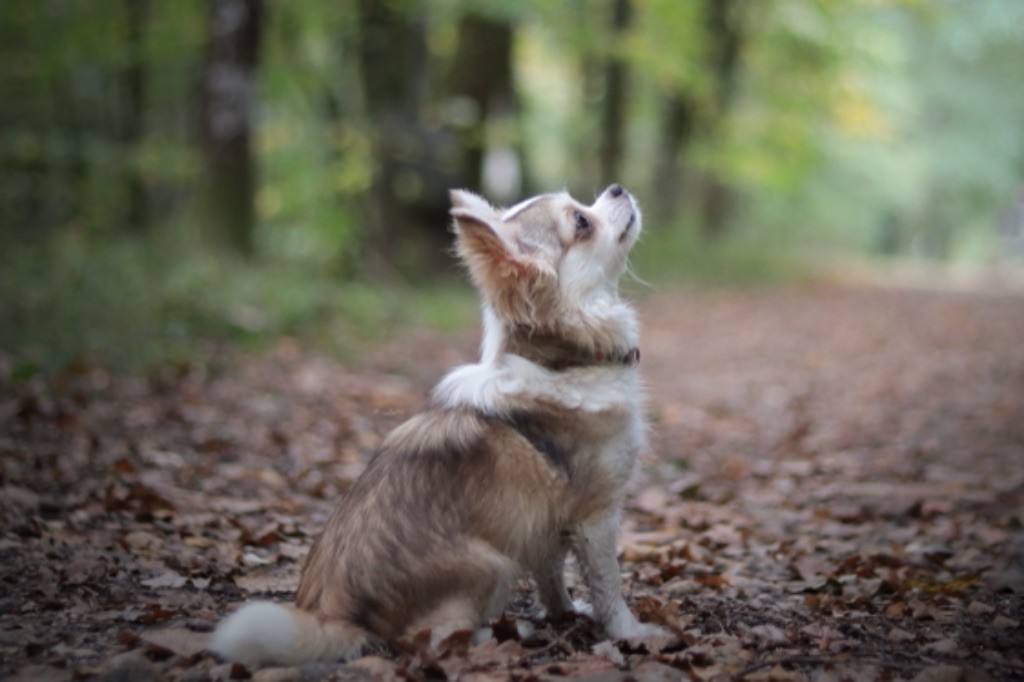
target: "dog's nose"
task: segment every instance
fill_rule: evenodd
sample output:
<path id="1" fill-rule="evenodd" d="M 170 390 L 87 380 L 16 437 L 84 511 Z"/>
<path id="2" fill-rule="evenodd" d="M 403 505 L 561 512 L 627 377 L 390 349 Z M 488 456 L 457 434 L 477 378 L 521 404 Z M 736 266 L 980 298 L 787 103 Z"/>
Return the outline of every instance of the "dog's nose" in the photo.
<path id="1" fill-rule="evenodd" d="M 607 190 L 613 198 L 617 198 L 622 195 L 625 191 L 622 186 L 616 183 L 609 186 Z"/>

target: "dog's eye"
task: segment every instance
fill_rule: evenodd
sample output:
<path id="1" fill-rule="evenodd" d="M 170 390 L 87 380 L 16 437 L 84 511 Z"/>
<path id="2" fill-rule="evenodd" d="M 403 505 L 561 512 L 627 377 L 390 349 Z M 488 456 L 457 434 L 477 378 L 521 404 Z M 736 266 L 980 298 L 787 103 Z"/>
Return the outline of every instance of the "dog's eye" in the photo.
<path id="1" fill-rule="evenodd" d="M 574 214 L 575 225 L 577 233 L 581 234 L 589 232 L 591 225 L 589 219 L 577 210 Z"/>

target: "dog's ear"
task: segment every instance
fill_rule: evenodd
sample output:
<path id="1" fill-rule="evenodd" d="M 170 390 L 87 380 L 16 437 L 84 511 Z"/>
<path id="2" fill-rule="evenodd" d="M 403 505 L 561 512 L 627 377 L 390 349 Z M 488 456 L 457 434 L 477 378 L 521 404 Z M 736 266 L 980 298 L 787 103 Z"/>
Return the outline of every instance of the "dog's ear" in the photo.
<path id="1" fill-rule="evenodd" d="M 554 274 L 552 267 L 536 257 L 537 249 L 507 235 L 507 225 L 503 224 L 499 212 L 481 197 L 466 191 L 454 190 L 451 195 L 457 253 L 467 268 L 474 282 L 499 317 L 517 324 L 538 325 L 540 315 L 552 310 L 556 287 L 552 286 Z"/>
<path id="2" fill-rule="evenodd" d="M 474 212 L 483 215 L 497 214 L 497 210 L 488 202 L 482 197 L 467 190 L 456 189 L 449 192 L 453 216 L 456 210 Z"/>
<path id="3" fill-rule="evenodd" d="M 527 264 L 520 260 L 515 248 L 501 235 L 499 212 L 481 197 L 465 190 L 452 190 L 450 194 L 452 207 L 450 212 L 453 218 L 456 237 L 457 252 L 478 282 L 495 277 L 513 276 Z"/>

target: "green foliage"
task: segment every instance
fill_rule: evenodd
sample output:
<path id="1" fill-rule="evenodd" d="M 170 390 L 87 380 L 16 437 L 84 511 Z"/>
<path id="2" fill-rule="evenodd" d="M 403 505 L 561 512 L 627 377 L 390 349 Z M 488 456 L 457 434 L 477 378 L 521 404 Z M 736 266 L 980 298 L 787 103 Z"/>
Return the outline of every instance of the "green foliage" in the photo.
<path id="1" fill-rule="evenodd" d="M 470 319 L 465 306 L 372 281 L 366 254 L 385 260 L 409 245 L 382 242 L 373 218 L 380 211 L 381 146 L 395 146 L 397 163 L 454 165 L 463 150 L 449 146 L 452 132 L 478 113 L 447 91 L 463 15 L 470 11 L 513 26 L 517 114 L 499 113 L 482 128 L 489 141 L 521 150 L 533 190 L 570 188 L 584 200 L 599 189 L 596 173 L 603 107 L 607 105 L 603 67 L 612 56 L 624 60 L 629 74 L 622 181 L 648 210 L 648 227 L 636 261 L 643 277 L 719 282 L 802 278 L 845 258 L 878 257 L 983 262 L 992 255 L 998 217 L 1021 202 L 1024 164 L 1024 3 L 1008 0 L 734 0 L 741 50 L 731 101 L 721 102 L 724 87 L 709 55 L 720 39 L 707 22 L 712 1 L 633 0 L 633 21 L 623 35 L 612 33 L 612 0 L 553 2 L 498 0 L 387 0 L 396 15 L 424 28 L 428 66 L 413 84 L 424 103 L 403 125 L 418 126 L 409 140 L 393 139 L 387 121 L 368 116 L 361 62 L 360 3 L 267 2 L 256 96 L 253 101 L 253 151 L 259 172 L 254 256 L 248 263 L 208 250 L 195 200 L 204 174 L 198 95 L 210 33 L 205 4 L 148 1 L 136 44 L 131 3 L 72 0 L 6 0 L 0 8 L 0 208 L 4 241 L 0 276 L 2 349 L 48 365 L 87 355 L 138 361 L 185 352 L 200 339 L 262 340 L 293 333 L 342 349 L 402 317 Z M 709 177 L 730 189 L 728 232 L 710 241 L 700 226 Z M 685 144 L 667 152 L 666 103 L 685 100 L 693 119 Z M 443 192 L 413 209 L 430 213 L 429 230 L 444 230 Z M 142 111 L 133 118 L 132 71 L 142 82 Z M 668 162 L 679 170 L 673 186 L 659 184 Z M 142 220 L 130 208 L 142 193 Z"/>
<path id="2" fill-rule="evenodd" d="M 398 330 L 423 324 L 442 329 L 466 328 L 476 316 L 476 301 L 468 286 L 422 289 L 394 284 L 387 286 L 340 282 L 331 272 L 292 263 L 252 263 L 164 245 L 160 246 L 129 240 L 94 242 L 77 234 L 38 245 L 16 247 L 5 251 L 0 262 L 0 351 L 18 359 L 20 365 L 54 369 L 78 361 L 95 362 L 123 370 L 142 369 L 159 362 L 197 357 L 206 344 L 225 341 L 257 348 L 282 337 L 295 337 L 315 346 L 345 356 Z"/>
<path id="3" fill-rule="evenodd" d="M 124 176 L 135 174 L 157 199 L 177 213 L 187 206 L 183 189 L 197 177 L 192 150 L 183 141 L 195 87 L 193 77 L 205 36 L 202 12 L 194 5 L 150 1 L 141 53 L 133 54 L 128 38 L 126 3 L 97 3 L 86 0 L 11 0 L 0 7 L 0 90 L 5 94 L 0 123 L 0 205 L 5 215 L 4 230 L 25 238 L 42 238 L 57 230 L 87 230 L 90 237 L 139 227 L 125 224 L 126 190 Z M 126 143 L 125 123 L 129 106 L 125 86 L 126 71 L 138 59 L 145 74 L 146 107 L 142 136 Z"/>
<path id="4" fill-rule="evenodd" d="M 781 228 L 753 230 L 736 235 L 729 239 L 709 242 L 702 236 L 697 221 L 684 219 L 672 225 L 647 228 L 632 260 L 632 270 L 638 273 L 641 280 L 656 286 L 685 282 L 700 286 L 754 286 L 769 283 L 794 283 L 812 280 L 820 276 L 837 260 L 839 251 L 803 241 L 789 230 Z"/>

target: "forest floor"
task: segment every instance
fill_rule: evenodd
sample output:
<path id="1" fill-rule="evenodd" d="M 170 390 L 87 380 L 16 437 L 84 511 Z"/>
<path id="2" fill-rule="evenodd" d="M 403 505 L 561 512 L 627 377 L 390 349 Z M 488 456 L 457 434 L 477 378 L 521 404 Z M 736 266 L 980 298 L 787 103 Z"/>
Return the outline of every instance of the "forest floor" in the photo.
<path id="1" fill-rule="evenodd" d="M 337 499 L 360 472 L 384 434 L 421 405 L 430 386 L 450 367 L 474 359 L 476 335 L 408 331 L 344 364 L 284 340 L 263 353 L 212 352 L 210 361 L 123 379 L 83 365 L 49 378 L 19 378 L 17 358 L 0 357 L 0 678 L 57 680 L 356 679 L 532 679 L 953 680 L 1024 679 L 1024 300 L 1022 296 L 824 287 L 756 292 L 665 292 L 640 304 L 645 330 L 641 368 L 650 386 L 651 450 L 637 469 L 624 516 L 619 551 L 629 600 L 638 615 L 674 629 L 678 640 L 639 647 L 605 641 L 585 618 L 557 627 L 536 619 L 526 592 L 494 627 L 497 638 L 472 648 L 456 637 L 440 654 L 416 647 L 341 664 L 250 670 L 218 661 L 202 650 L 217 620 L 247 598 L 292 599 L 301 561 Z"/>

